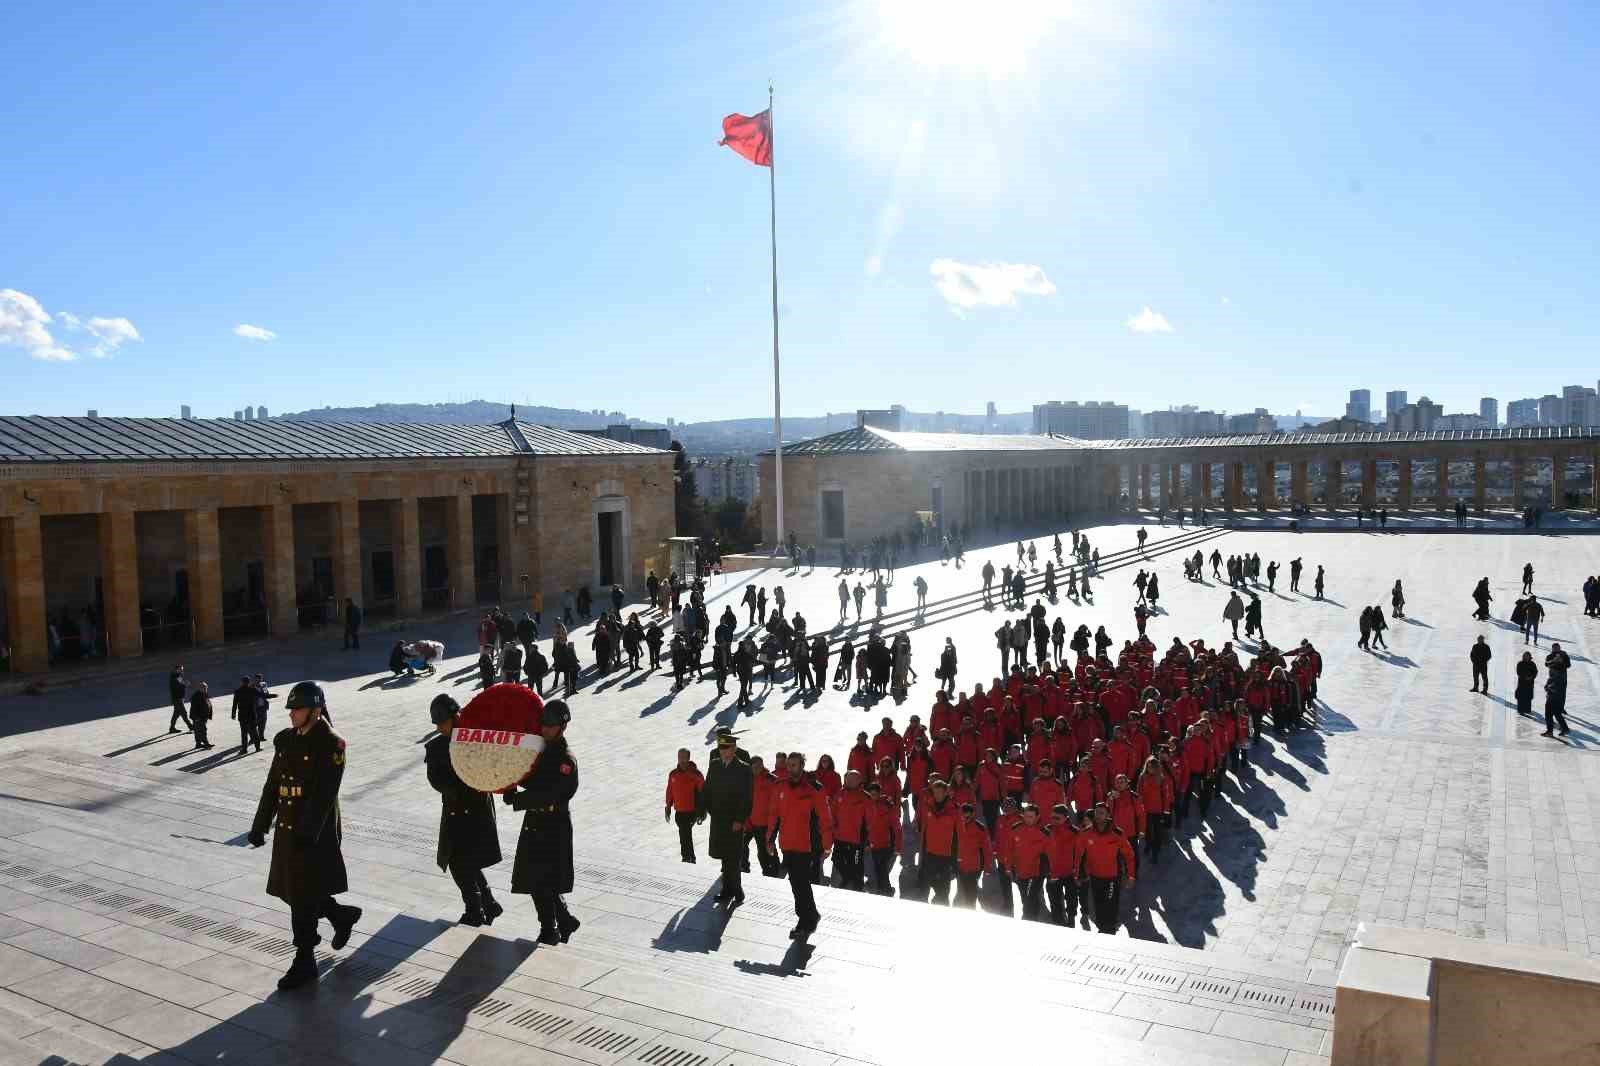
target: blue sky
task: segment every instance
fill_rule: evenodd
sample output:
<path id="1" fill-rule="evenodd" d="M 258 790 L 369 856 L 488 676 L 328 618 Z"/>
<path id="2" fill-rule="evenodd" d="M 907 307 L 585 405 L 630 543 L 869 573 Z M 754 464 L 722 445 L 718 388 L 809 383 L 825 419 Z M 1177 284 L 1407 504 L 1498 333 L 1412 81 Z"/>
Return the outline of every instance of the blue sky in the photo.
<path id="1" fill-rule="evenodd" d="M 776 138 L 785 409 L 798 415 L 900 403 L 919 410 L 1019 410 L 1043 399 L 1114 399 L 1147 409 L 1175 404 L 1337 413 L 1350 387 L 1406 388 L 1463 411 L 1483 396 L 1530 397 L 1600 377 L 1593 123 L 1600 55 L 1592 5 L 1080 4 L 1032 0 L 658 5 L 108 4 L 19 2 L 4 14 L 8 153 L 0 175 L 0 365 L 7 367 L 7 413 L 173 415 L 184 401 L 206 416 L 261 402 L 275 411 L 372 402 L 497 398 L 692 420 L 765 413 L 771 406 L 766 173 L 716 145 L 723 114 L 761 110 L 769 75 L 778 87 Z"/>

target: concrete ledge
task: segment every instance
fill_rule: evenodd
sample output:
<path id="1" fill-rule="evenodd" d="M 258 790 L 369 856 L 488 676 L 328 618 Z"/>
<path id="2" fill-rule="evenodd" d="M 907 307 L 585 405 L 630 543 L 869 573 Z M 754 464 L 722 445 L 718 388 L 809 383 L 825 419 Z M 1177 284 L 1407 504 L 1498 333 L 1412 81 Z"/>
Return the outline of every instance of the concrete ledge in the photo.
<path id="1" fill-rule="evenodd" d="M 1437 932 L 1362 926 L 1337 982 L 1332 1066 L 1421 1063 L 1437 1066 L 1485 1066 L 1507 1063 L 1600 1064 L 1600 963 L 1554 949 L 1482 942 Z"/>

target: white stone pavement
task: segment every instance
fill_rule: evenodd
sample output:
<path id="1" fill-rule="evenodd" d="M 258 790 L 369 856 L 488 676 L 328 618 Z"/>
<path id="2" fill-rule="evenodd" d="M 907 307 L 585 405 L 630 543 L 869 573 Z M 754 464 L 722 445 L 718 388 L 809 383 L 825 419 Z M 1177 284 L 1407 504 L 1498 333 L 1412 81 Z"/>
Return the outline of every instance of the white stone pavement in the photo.
<path id="1" fill-rule="evenodd" d="M 415 633 L 444 639 L 452 657 L 434 678 L 386 680 L 387 634 L 369 633 L 362 653 L 342 653 L 319 638 L 241 652 L 195 676 L 225 694 L 241 670 L 264 670 L 280 691 L 302 676 L 323 678 L 351 753 L 344 794 L 359 870 L 351 898 L 368 906 L 366 951 L 445 972 L 487 953 L 473 986 L 517 993 L 497 967 L 543 983 L 520 990 L 611 1021 L 700 1041 L 683 1066 L 752 1061 L 726 1055 L 757 1052 L 779 1061 L 899 1060 L 916 1038 L 884 1041 L 870 987 L 894 1017 L 937 965 L 976 951 L 1061 989 L 1080 1023 L 1143 1054 L 1177 1033 L 1197 1051 L 1210 1039 L 1218 1053 L 1274 1062 L 1325 1052 L 1321 1004 L 1356 922 L 1375 920 L 1591 953 L 1600 946 L 1599 843 L 1595 828 L 1596 673 L 1578 591 L 1585 574 L 1600 572 L 1600 542 L 1584 535 L 1184 532 L 1227 554 L 1250 550 L 1285 564 L 1295 555 L 1328 568 L 1328 601 L 1262 590 L 1269 636 L 1283 644 L 1308 635 L 1326 656 L 1320 731 L 1256 747 L 1255 768 L 1133 893 L 1132 939 L 1097 937 L 834 892 L 822 893 L 826 923 L 809 958 L 787 952 L 784 885 L 755 877 L 750 906 L 719 933 L 700 899 L 715 868 L 677 864 L 675 833 L 659 816 L 663 780 L 679 745 L 704 750 L 717 724 L 733 724 L 753 753 L 795 748 L 843 757 L 857 731 L 928 710 L 936 648 L 951 635 L 961 652 L 963 688 L 994 673 L 997 614 L 964 606 L 932 610 L 913 640 L 923 678 L 904 705 L 864 706 L 833 690 L 809 703 L 780 687 L 742 714 L 707 681 L 674 695 L 660 676 L 589 679 L 574 702 L 573 742 L 584 778 L 575 806 L 582 880 L 572 906 L 589 923 L 570 947 L 549 952 L 499 934 L 479 941 L 435 922 L 455 916 L 449 883 L 429 862 L 437 802 L 422 777 L 418 744 L 427 734 L 426 704 L 437 690 L 467 696 L 477 684 L 466 621 Z M 230 752 L 231 722 L 213 723 L 214 752 L 189 752 L 187 737 L 168 737 L 162 675 L 5 700 L 0 775 L 0 856 L 32 871 L 0 883 L 8 995 L 0 1006 L 36 1019 L 124 972 L 151 1003 L 124 997 L 97 1014 L 109 1021 L 151 1013 L 199 1042 L 174 1050 L 196 1062 L 220 1013 L 192 1000 L 220 986 L 253 1029 L 293 1047 L 305 1036 L 266 993 L 287 918 L 262 895 L 266 855 L 238 848 L 267 757 Z M 1522 639 L 1513 629 L 1471 620 L 1470 585 L 1488 575 L 1503 617 L 1528 559 L 1550 612 L 1545 631 L 1573 651 L 1570 742 L 1547 741 L 1509 705 L 1510 671 Z M 1176 554 L 1157 554 L 1180 531 L 1151 527 L 1151 556 L 1165 589 L 1151 637 L 1222 638 L 1224 587 L 1183 581 Z M 497 1060 L 470 1010 L 400 997 L 404 1022 L 436 1009 L 457 1014 L 408 1045 L 414 1053 L 469 1062 Z M 751 579 L 781 583 L 815 630 L 837 617 L 835 570 L 808 575 L 734 575 L 713 585 L 713 615 Z M 1133 565 L 1107 571 L 1091 605 L 1056 604 L 1070 626 L 1103 623 L 1118 641 L 1132 633 Z M 1383 604 L 1395 577 L 1405 579 L 1410 619 L 1393 623 L 1387 656 L 1355 649 L 1355 615 L 1364 601 Z M 934 562 L 896 574 L 890 611 L 911 605 L 913 576 L 927 574 L 932 603 L 975 588 L 983 552 L 960 571 Z M 1490 697 L 1468 694 L 1467 645 L 1482 631 L 1495 648 Z M 145 1048 L 174 1046 L 172 1034 L 141 1023 L 108 1030 Z M 552 1039 L 546 1048 L 592 1061 L 624 1061 L 649 1046 L 594 1055 Z M 1132 546 L 1129 526 L 1089 530 L 1104 553 Z M 30 997 L 27 972 L 47 964 L 62 988 Z M 1279 988 L 1291 1006 L 1259 1013 L 1251 988 Z M 37 1030 L 42 1036 L 101 1021 L 70 1011 Z M 375 989 L 352 1023 L 357 1034 L 387 1002 Z M 715 1006 L 726 1001 L 774 1014 L 744 1023 Z M 243 921 L 254 936 L 235 948 L 215 932 Z M 170 923 L 203 911 L 219 924 L 189 931 Z M 1115 979 L 1085 968 L 1095 959 L 1127 962 Z M 168 941 L 203 945 L 207 954 L 166 956 Z M 130 962 L 167 967 L 176 992 Z M 339 1053 L 360 1062 L 364 1041 L 343 1035 Z M 147 904 L 178 908 L 163 919 L 132 915 Z M 1191 989 L 1209 976 L 1221 983 L 1210 997 Z M 161 927 L 161 944 L 125 927 Z M 107 895 L 147 901 L 114 907 Z"/>

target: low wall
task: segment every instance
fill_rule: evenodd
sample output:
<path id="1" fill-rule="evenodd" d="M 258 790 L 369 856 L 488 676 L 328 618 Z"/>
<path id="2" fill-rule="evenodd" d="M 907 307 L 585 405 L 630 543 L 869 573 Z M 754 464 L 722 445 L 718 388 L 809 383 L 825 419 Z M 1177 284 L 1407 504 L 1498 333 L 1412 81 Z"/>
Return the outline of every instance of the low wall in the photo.
<path id="1" fill-rule="evenodd" d="M 1363 926 L 1347 956 L 1337 986 L 1332 1066 L 1427 1064 L 1434 1066 L 1497 1066 L 1501 1064 L 1600 1064 L 1600 962 L 1549 948 L 1489 943 L 1431 931 Z"/>

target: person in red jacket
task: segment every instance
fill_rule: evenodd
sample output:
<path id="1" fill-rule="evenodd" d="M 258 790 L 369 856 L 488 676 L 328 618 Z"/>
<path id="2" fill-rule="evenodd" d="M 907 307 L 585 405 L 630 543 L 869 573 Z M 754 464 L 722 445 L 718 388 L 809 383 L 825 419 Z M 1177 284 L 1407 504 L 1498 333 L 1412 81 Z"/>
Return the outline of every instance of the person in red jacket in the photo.
<path id="1" fill-rule="evenodd" d="M 1139 765 L 1137 749 L 1128 736 L 1128 728 L 1126 724 L 1118 724 L 1113 731 L 1113 739 L 1106 746 L 1111 778 L 1121 775 L 1132 777 L 1136 772 Z"/>
<path id="2" fill-rule="evenodd" d="M 1108 809 L 1102 804 L 1094 809 L 1093 822 L 1080 839 L 1080 875 L 1088 880 L 1088 892 L 1093 908 L 1095 925 L 1101 934 L 1114 935 L 1120 920 L 1120 900 L 1123 883 L 1132 884 L 1135 879 L 1133 873 L 1134 855 L 1130 844 L 1111 821 Z"/>
<path id="3" fill-rule="evenodd" d="M 873 776 L 876 764 L 868 739 L 867 733 L 863 731 L 858 733 L 855 744 L 850 750 L 847 756 L 847 772 L 852 771 L 858 772 L 864 779 Z"/>
<path id="4" fill-rule="evenodd" d="M 782 850 L 784 867 L 791 885 L 798 923 L 790 934 L 790 939 L 803 939 L 816 929 L 821 919 L 815 904 L 812 882 L 814 869 L 833 849 L 832 822 L 827 799 L 820 786 L 806 774 L 803 754 L 791 751 L 787 758 L 787 775 L 774 790 L 770 815 L 769 839 L 775 839 Z"/>
<path id="5" fill-rule="evenodd" d="M 1051 732 L 1051 740 L 1050 757 L 1058 772 L 1063 774 L 1076 763 L 1078 752 L 1077 740 L 1071 730 L 1071 717 L 1065 714 L 1057 718 Z M 1040 810 L 1050 810 L 1042 806 Z"/>
<path id="6" fill-rule="evenodd" d="M 993 848 L 996 859 L 997 882 L 1002 899 L 1003 912 L 1009 916 L 1015 912 L 1011 886 L 1011 879 L 1001 858 L 1009 852 L 1011 836 L 1017 827 L 1021 825 L 1021 817 L 1018 811 L 1019 804 L 1016 799 L 1008 796 L 1003 802 L 1000 815 L 993 829 Z"/>
<path id="7" fill-rule="evenodd" d="M 880 765 L 883 759 L 890 758 L 897 770 L 901 765 L 904 757 L 904 740 L 894 729 L 892 719 L 885 717 L 881 719 L 882 727 L 872 740 L 873 765 Z"/>
<path id="8" fill-rule="evenodd" d="M 957 762 L 957 754 L 949 729 L 938 731 L 937 738 L 929 750 L 932 772 L 948 782 Z"/>
<path id="9" fill-rule="evenodd" d="M 928 740 L 928 731 L 921 721 L 919 716 L 914 714 L 909 717 L 908 725 L 903 738 L 903 749 L 908 752 L 915 744 L 917 740 Z"/>
<path id="10" fill-rule="evenodd" d="M 758 862 L 763 874 L 769 877 L 781 877 L 781 863 L 771 847 L 768 835 L 772 795 L 778 779 L 766 769 L 761 756 L 751 756 L 751 765 L 754 781 L 749 825 L 756 844 Z"/>
<path id="11" fill-rule="evenodd" d="M 1049 861 L 1050 877 L 1046 885 L 1051 922 L 1071 928 L 1077 924 L 1080 898 L 1084 895 L 1078 872 L 1080 864 L 1080 834 L 1069 807 L 1061 803 L 1051 810 L 1050 842 L 1047 850 Z M 1082 921 L 1085 929 L 1089 929 L 1089 908 L 1086 900 L 1082 909 Z"/>
<path id="12" fill-rule="evenodd" d="M 950 780 L 948 793 L 951 801 L 959 810 L 960 806 L 970 803 L 975 805 L 977 801 L 975 788 L 963 767 L 957 764 Z"/>
<path id="13" fill-rule="evenodd" d="M 700 793 L 704 786 L 704 777 L 693 761 L 689 749 L 683 748 L 677 752 L 677 764 L 668 776 L 665 797 L 665 820 L 669 822 L 676 820 L 680 844 L 681 862 L 696 863 L 692 831 L 693 826 L 697 824 Z"/>
<path id="14" fill-rule="evenodd" d="M 1190 726 L 1180 751 L 1181 756 L 1190 775 L 1190 795 L 1198 802 L 1202 819 L 1208 811 L 1214 788 L 1214 767 L 1212 763 L 1213 752 L 1210 737 L 1204 732 L 1206 728 L 1203 722 Z"/>
<path id="15" fill-rule="evenodd" d="M 930 711 L 928 726 L 932 734 L 936 737 L 946 730 L 953 732 L 959 723 L 956 710 L 947 692 L 941 690 L 936 695 L 936 700 Z"/>
<path id="16" fill-rule="evenodd" d="M 906 761 L 906 778 L 904 784 L 904 794 L 911 797 L 914 811 L 920 811 L 923 795 L 932 772 L 932 762 L 926 738 L 919 737 L 912 746 Z"/>
<path id="17" fill-rule="evenodd" d="M 1090 756 L 1088 752 L 1080 756 L 1076 770 L 1070 782 L 1066 793 L 1074 809 L 1080 817 L 1087 817 L 1095 805 L 1103 800 L 1105 792 L 1097 777 L 1090 769 Z"/>
<path id="18" fill-rule="evenodd" d="M 1027 799 L 1040 811 L 1051 811 L 1057 804 L 1065 802 L 1066 795 L 1064 789 L 1055 776 L 1055 765 L 1051 759 L 1047 758 L 1040 762 L 1039 774 L 1035 777 L 1027 792 Z"/>
<path id="19" fill-rule="evenodd" d="M 894 896 L 890 878 L 896 856 L 902 847 L 901 814 L 898 802 L 891 802 L 876 783 L 869 783 L 865 788 L 870 800 L 867 815 L 868 849 L 872 857 L 873 877 L 871 892 L 883 896 Z"/>
<path id="20" fill-rule="evenodd" d="M 1136 785 L 1136 791 L 1145 808 L 1146 818 L 1146 854 L 1153 863 L 1159 863 L 1159 852 L 1170 828 L 1175 792 L 1171 777 L 1153 755 L 1145 763 Z"/>
<path id="21" fill-rule="evenodd" d="M 975 775 L 981 753 L 979 732 L 974 718 L 969 714 L 963 717 L 960 730 L 953 738 L 956 756 L 956 765 L 964 770 L 969 780 Z"/>
<path id="22" fill-rule="evenodd" d="M 937 905 L 948 905 L 950 884 L 955 874 L 956 842 L 959 823 L 959 809 L 949 800 L 946 782 L 941 778 L 935 777 L 930 780 L 930 801 L 924 805 L 920 818 L 921 850 L 919 865 L 919 878 L 922 885 L 932 890 L 932 902 Z"/>
<path id="23" fill-rule="evenodd" d="M 982 822 L 985 827 L 992 826 L 999 815 L 1000 802 L 1005 792 L 1004 772 L 996 749 L 991 747 L 984 754 L 984 761 L 980 764 L 974 779 L 974 786 L 978 801 L 977 805 L 982 814 Z"/>
<path id="24" fill-rule="evenodd" d="M 1025 794 L 1027 766 L 1023 758 L 1021 746 L 1013 743 L 1008 752 L 1003 768 L 1005 797 L 1020 803 Z"/>
<path id="25" fill-rule="evenodd" d="M 873 783 L 877 785 L 881 795 L 898 809 L 902 799 L 902 785 L 893 761 L 889 757 L 885 757 L 878 763 L 878 771 Z"/>
<path id="26" fill-rule="evenodd" d="M 1118 775 L 1105 801 L 1113 823 L 1129 842 L 1134 851 L 1135 865 L 1130 872 L 1136 872 L 1138 846 L 1146 833 L 1148 817 L 1142 801 L 1133 789 L 1128 775 Z"/>
<path id="27" fill-rule="evenodd" d="M 987 827 L 975 817 L 975 807 L 971 804 L 963 804 L 960 810 L 961 818 L 957 836 L 957 886 L 956 905 L 970 909 L 976 908 L 980 894 L 980 877 L 988 872 L 993 858 L 992 845 Z"/>
<path id="28" fill-rule="evenodd" d="M 834 825 L 834 873 L 841 888 L 854 891 L 864 891 L 865 857 L 869 826 L 869 796 L 861 787 L 862 774 L 852 769 L 845 774 L 842 788 L 829 803 Z"/>
<path id="29" fill-rule="evenodd" d="M 1028 921 L 1041 921 L 1043 914 L 1043 888 L 1049 872 L 1047 852 L 1050 837 L 1039 824 L 1037 807 L 1030 802 L 1021 807 L 1022 822 L 1011 834 L 1006 864 L 1011 876 L 1017 885 L 1022 905 L 1022 919 Z"/>
<path id="30" fill-rule="evenodd" d="M 819 756 L 813 777 L 824 793 L 830 800 L 839 790 L 842 786 L 842 780 L 836 769 L 833 757 L 825 753 Z"/>

